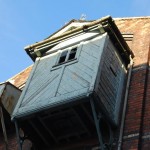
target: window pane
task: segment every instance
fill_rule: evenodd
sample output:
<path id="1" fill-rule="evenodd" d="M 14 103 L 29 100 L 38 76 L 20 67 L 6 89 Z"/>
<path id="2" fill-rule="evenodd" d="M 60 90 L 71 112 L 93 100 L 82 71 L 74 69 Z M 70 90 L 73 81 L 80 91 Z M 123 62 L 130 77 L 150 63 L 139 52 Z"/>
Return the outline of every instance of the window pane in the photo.
<path id="1" fill-rule="evenodd" d="M 59 60 L 58 64 L 65 62 L 65 61 L 68 51 L 66 51 L 62 52 L 62 53 Z"/>
<path id="2" fill-rule="evenodd" d="M 69 56 L 68 60 L 71 60 L 75 58 L 77 50 L 77 48 L 73 48 L 70 53 Z"/>

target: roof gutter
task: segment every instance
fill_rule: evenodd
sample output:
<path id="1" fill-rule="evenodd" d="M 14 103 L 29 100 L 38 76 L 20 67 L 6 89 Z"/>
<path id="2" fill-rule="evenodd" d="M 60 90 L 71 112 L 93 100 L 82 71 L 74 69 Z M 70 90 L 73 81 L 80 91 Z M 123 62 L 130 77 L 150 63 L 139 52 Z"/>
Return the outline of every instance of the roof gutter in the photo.
<path id="1" fill-rule="evenodd" d="M 84 32 L 86 32 L 90 30 L 97 25 L 104 21 L 108 20 L 112 20 L 113 19 L 109 16 L 107 16 L 100 19 L 99 19 L 88 24 L 70 31 L 68 31 L 60 35 L 55 37 L 51 37 L 40 42 L 27 46 L 24 48 L 27 53 L 31 58 L 34 62 L 37 56 L 38 57 L 40 56 L 45 52 L 54 46 L 66 39 L 76 35 L 80 34 Z"/>
<path id="2" fill-rule="evenodd" d="M 125 92 L 125 96 L 124 101 L 122 114 L 121 121 L 120 129 L 119 136 L 118 145 L 117 150 L 121 150 L 122 149 L 123 135 L 124 128 L 125 122 L 126 111 L 127 107 L 128 99 L 129 88 L 130 84 L 131 76 L 133 65 L 133 60 L 130 55 L 130 61 L 128 73 L 127 82 Z"/>
<path id="3" fill-rule="evenodd" d="M 36 58 L 36 57 L 40 57 L 46 52 L 56 45 L 63 41 L 67 40 L 67 39 L 72 37 L 84 33 L 82 32 L 86 32 L 94 30 L 99 30 L 102 35 L 105 32 L 107 32 L 110 37 L 110 38 L 115 44 L 116 48 L 117 48 L 126 64 L 127 64 L 130 62 L 129 57 L 130 54 L 133 58 L 134 56 L 132 52 L 124 40 L 119 30 L 115 24 L 113 20 L 110 16 L 106 16 L 105 18 L 99 19 L 81 27 L 79 27 L 71 31 L 66 32 L 56 37 L 51 37 L 38 43 L 25 47 L 25 49 L 28 54 L 32 59 L 34 62 Z"/>
<path id="4" fill-rule="evenodd" d="M 108 20 L 106 19 L 111 19 L 111 17 L 109 16 L 107 16 L 101 19 L 97 19 L 99 20 L 94 21 L 91 23 L 87 25 L 85 25 L 81 27 L 79 27 L 71 31 L 66 32 L 56 37 L 52 37 L 37 43 L 27 46 L 24 48 L 26 50 L 37 47 L 38 46 L 42 46 L 40 45 L 44 44 L 48 42 L 51 42 L 57 40 L 61 38 L 63 38 L 68 35 L 72 34 L 76 32 L 78 32 L 82 30 L 86 30 L 88 28 L 98 24 L 102 22 L 103 21 Z"/>
<path id="5" fill-rule="evenodd" d="M 82 34 L 89 31 L 91 32 L 92 31 L 99 30 L 100 35 L 101 34 L 105 33 L 104 29 L 103 29 L 102 25 L 97 25 L 99 26 L 94 26 L 87 29 L 88 30 L 81 31 L 83 30 L 67 35 L 69 36 L 63 37 L 61 38 L 50 42 L 46 43 L 41 46 L 37 46 L 34 50 L 34 51 L 38 57 L 42 56 L 43 53 L 48 51 L 48 50 L 61 42 L 66 41 L 66 40 Z"/>

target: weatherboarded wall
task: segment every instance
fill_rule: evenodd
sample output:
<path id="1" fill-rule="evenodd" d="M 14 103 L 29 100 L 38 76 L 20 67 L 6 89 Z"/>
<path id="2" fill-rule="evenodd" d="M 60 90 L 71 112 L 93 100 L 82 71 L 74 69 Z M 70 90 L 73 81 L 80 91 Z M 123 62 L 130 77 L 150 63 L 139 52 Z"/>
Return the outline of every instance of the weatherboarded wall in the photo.
<path id="1" fill-rule="evenodd" d="M 61 48 L 56 52 L 46 56 L 42 57 L 36 61 L 34 66 L 35 70 L 33 69 L 28 81 L 30 83 L 25 88 L 20 98 L 16 108 L 15 107 L 14 115 L 29 113 L 33 111 L 41 110 L 47 107 L 52 107 L 58 105 L 65 104 L 63 103 L 68 103 L 79 97 L 84 97 L 89 93 L 93 91 L 100 61 L 101 55 L 103 51 L 105 42 L 106 40 L 107 34 L 105 34 L 94 38 L 94 39 L 86 41 L 87 42 L 82 42 L 83 39 L 81 39 L 81 43 L 74 45 L 74 43 L 69 47 L 61 50 Z M 69 61 L 64 61 L 61 65 L 59 62 L 63 52 L 67 52 L 67 56 L 66 56 L 65 60 L 68 60 L 67 57 L 69 58 L 69 50 L 71 50 L 75 47 L 77 51 L 74 59 Z M 82 37 L 76 37 L 79 39 Z"/>

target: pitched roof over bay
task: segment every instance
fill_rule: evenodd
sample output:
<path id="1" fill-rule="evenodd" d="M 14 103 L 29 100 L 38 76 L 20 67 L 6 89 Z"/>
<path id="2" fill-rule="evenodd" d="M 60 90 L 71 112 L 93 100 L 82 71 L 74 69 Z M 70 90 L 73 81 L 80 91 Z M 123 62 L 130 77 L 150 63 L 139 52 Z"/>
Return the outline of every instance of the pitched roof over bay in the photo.
<path id="1" fill-rule="evenodd" d="M 150 39 L 150 16 L 147 17 L 138 17 L 120 18 L 114 18 L 116 24 L 119 29 L 123 35 L 126 39 L 125 39 L 127 42 L 130 48 L 133 52 L 135 56 L 134 58 L 135 66 L 138 65 L 146 63 L 144 58 L 148 56 L 148 52 Z M 29 66 L 29 67 L 7 80 L 19 88 L 22 89 L 24 86 L 31 70 L 33 66 Z M 62 30 L 58 30 L 58 31 L 51 35 L 50 37 L 53 36 L 61 31 Z M 72 22 L 74 21 L 72 21 L 67 24 L 73 23 Z M 75 19 L 74 22 L 79 22 L 77 20 L 75 21 Z"/>
<path id="2" fill-rule="evenodd" d="M 22 71 L 11 78 L 6 81 L 8 81 L 20 89 L 22 89 L 25 85 L 27 79 L 31 71 L 32 67 L 32 65 L 28 67 Z"/>

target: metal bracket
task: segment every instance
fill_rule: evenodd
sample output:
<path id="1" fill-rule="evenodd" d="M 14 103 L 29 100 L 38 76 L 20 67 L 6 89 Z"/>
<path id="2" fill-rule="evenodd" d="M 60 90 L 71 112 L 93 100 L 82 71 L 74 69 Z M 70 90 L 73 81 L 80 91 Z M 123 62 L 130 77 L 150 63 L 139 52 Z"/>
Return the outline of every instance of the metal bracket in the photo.
<path id="1" fill-rule="evenodd" d="M 22 143 L 23 143 L 21 139 L 20 138 L 18 125 L 17 120 L 14 121 L 15 125 L 16 133 L 18 145 L 18 150 L 22 150 Z"/>
<path id="2" fill-rule="evenodd" d="M 111 150 L 112 144 L 112 140 L 113 142 L 112 137 L 112 131 L 110 126 L 109 125 L 109 124 L 106 125 L 109 127 L 110 139 L 108 143 L 104 143 L 103 141 L 102 132 L 100 128 L 101 123 L 102 123 L 103 116 L 99 111 L 97 114 L 94 102 L 94 101 L 91 97 L 90 101 L 93 115 L 96 128 L 99 142 L 100 144 L 100 150 Z"/>

